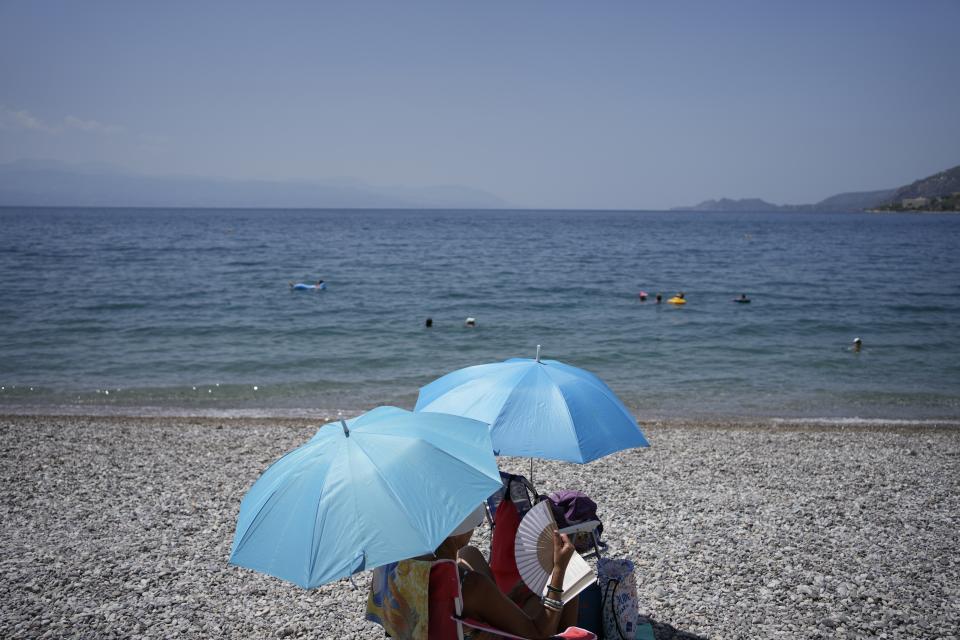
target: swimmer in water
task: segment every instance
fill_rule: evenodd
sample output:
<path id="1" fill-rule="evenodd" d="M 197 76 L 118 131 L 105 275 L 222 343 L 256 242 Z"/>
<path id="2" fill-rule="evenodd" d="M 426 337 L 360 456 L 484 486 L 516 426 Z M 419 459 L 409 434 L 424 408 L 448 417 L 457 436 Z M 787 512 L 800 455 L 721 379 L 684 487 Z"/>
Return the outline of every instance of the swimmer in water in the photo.
<path id="1" fill-rule="evenodd" d="M 662 301 L 662 295 L 661 293 L 657 293 L 655 298 L 656 302 L 656 304 L 660 304 Z"/>
<path id="2" fill-rule="evenodd" d="M 853 346 L 852 344 L 851 350 L 854 352 L 860 352 L 862 347 L 862 342 L 861 338 L 857 337 L 853 340 Z"/>
<path id="3" fill-rule="evenodd" d="M 318 291 L 326 289 L 326 285 L 324 280 L 319 280 L 313 285 L 309 285 L 301 283 L 288 282 L 290 289 L 302 290 L 307 289 L 312 289 Z"/>

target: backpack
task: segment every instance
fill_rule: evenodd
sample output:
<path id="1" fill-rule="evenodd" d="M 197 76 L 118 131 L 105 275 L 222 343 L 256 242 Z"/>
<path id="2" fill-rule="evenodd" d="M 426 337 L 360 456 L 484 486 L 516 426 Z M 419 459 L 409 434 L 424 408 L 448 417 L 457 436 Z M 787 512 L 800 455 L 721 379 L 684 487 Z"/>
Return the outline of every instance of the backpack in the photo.
<path id="1" fill-rule="evenodd" d="M 550 501 L 555 521 L 560 529 L 585 522 L 592 521 L 600 522 L 597 512 L 597 504 L 588 496 L 580 491 L 570 490 L 562 490 L 548 495 Z M 578 552 L 583 553 L 591 549 L 594 545 L 593 536 L 588 533 L 582 533 L 575 536 L 572 540 Z M 596 528 L 595 532 L 598 540 L 603 530 L 603 526 L 601 522 Z"/>

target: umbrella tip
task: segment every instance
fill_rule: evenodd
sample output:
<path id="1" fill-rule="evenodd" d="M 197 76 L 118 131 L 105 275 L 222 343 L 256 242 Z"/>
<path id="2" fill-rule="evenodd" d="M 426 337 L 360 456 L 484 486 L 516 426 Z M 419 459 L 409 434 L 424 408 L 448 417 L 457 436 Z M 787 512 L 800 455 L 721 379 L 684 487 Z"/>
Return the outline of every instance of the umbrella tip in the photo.
<path id="1" fill-rule="evenodd" d="M 351 436 L 350 435 L 350 433 L 346 423 L 342 418 L 340 421 L 345 435 L 347 437 Z"/>
<path id="2" fill-rule="evenodd" d="M 540 362 L 540 357 L 541 345 L 538 344 L 536 350 L 536 362 Z"/>

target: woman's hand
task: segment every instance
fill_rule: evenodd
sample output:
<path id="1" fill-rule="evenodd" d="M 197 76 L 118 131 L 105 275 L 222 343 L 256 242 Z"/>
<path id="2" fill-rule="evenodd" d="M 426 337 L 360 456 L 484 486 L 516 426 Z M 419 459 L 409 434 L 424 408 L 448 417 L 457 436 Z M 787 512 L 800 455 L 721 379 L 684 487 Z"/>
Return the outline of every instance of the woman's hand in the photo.
<path id="1" fill-rule="evenodd" d="M 556 530 L 553 531 L 553 550 L 554 568 L 564 572 L 575 550 L 575 547 L 566 534 L 561 534 Z"/>

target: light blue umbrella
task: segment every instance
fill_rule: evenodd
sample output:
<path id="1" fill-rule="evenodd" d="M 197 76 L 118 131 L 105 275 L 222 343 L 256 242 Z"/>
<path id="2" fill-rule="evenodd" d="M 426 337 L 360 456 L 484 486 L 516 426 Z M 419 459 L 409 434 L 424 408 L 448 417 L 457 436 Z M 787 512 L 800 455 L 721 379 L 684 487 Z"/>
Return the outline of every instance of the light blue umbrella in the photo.
<path id="1" fill-rule="evenodd" d="M 230 558 L 231 563 L 250 568 L 311 588 L 378 566 L 431 552 L 474 510 L 501 485 L 487 424 L 473 420 L 444 414 L 416 414 L 393 407 L 380 407 L 352 420 L 328 423 L 309 442 L 285 455 L 265 471 L 242 500 Z"/>
<path id="2" fill-rule="evenodd" d="M 503 362 L 468 367 L 448 374 L 421 388 L 415 411 L 448 413 L 476 419 L 489 423 L 494 449 L 497 454 L 585 463 L 623 449 L 649 446 L 634 417 L 607 385 L 592 373 L 554 360 L 539 360 L 539 345 L 537 359 L 514 358 Z"/>

